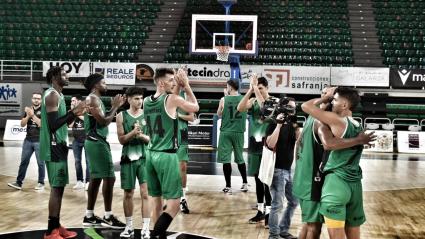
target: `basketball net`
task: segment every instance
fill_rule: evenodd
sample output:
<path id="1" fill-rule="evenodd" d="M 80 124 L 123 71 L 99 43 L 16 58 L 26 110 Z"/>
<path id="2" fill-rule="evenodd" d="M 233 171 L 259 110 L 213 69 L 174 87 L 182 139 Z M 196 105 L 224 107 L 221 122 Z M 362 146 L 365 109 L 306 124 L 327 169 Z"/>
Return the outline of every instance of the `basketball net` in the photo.
<path id="1" fill-rule="evenodd" d="M 215 46 L 217 56 L 216 60 L 226 62 L 228 61 L 229 54 L 230 50 L 230 46 Z"/>

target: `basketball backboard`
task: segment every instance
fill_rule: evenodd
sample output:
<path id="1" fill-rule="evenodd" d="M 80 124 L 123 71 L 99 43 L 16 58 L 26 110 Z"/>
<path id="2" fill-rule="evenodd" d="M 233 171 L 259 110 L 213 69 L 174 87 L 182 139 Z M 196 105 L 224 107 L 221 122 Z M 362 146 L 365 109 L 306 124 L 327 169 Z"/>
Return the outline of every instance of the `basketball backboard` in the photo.
<path id="1" fill-rule="evenodd" d="M 257 43 L 257 15 L 219 15 L 197 14 L 193 14 L 192 19 L 190 49 L 191 54 L 217 54 L 217 48 L 221 46 L 229 46 L 229 54 L 256 55 L 258 46 Z"/>

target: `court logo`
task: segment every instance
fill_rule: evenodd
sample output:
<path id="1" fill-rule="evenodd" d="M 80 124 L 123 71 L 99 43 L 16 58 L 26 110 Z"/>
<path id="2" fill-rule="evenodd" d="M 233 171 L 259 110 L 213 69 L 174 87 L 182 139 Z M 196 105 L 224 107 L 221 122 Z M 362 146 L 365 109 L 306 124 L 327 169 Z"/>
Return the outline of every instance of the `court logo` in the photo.
<path id="1" fill-rule="evenodd" d="M 1 86 L 0 91 L 0 100 L 7 102 L 11 100 L 13 98 L 17 98 L 17 92 L 19 92 L 15 88 L 8 85 L 7 84 L 5 88 L 5 86 Z"/>
<path id="2" fill-rule="evenodd" d="M 290 70 L 280 69 L 264 69 L 265 74 L 267 78 L 272 79 L 270 80 L 275 81 L 275 87 L 278 88 L 279 88 L 279 86 L 283 85 L 283 87 L 289 87 L 290 85 Z"/>
<path id="3" fill-rule="evenodd" d="M 420 148 L 419 141 L 419 134 L 408 134 L 408 138 L 409 148 L 419 149 Z"/>
<path id="4" fill-rule="evenodd" d="M 411 73 L 411 71 L 406 71 L 408 70 L 404 69 L 400 71 L 398 71 L 399 77 L 400 75 L 400 79 L 402 82 L 404 86 Z"/>
<path id="5" fill-rule="evenodd" d="M 17 135 L 21 133 L 26 133 L 27 128 L 23 127 L 21 127 L 18 125 L 13 125 L 11 129 L 11 133 L 14 135 Z"/>
<path id="6" fill-rule="evenodd" d="M 94 74 L 95 73 L 99 73 L 97 74 L 106 75 L 104 74 L 105 70 L 104 68 L 95 68 Z"/>
<path id="7" fill-rule="evenodd" d="M 136 80 L 142 82 L 140 81 L 148 80 L 152 80 L 154 75 L 154 70 L 149 65 L 145 64 L 137 64 L 136 67 Z"/>

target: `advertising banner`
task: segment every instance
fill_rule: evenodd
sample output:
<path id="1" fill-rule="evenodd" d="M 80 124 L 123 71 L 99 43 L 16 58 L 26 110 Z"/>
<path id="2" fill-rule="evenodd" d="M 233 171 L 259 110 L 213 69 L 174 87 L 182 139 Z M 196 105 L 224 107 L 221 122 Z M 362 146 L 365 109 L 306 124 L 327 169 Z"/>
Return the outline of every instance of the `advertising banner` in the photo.
<path id="1" fill-rule="evenodd" d="M 106 63 L 102 62 L 93 62 L 93 68 L 92 73 L 99 73 L 103 75 L 106 82 L 106 84 L 119 85 L 134 85 L 135 83 L 136 67 L 136 63 L 116 63 L 110 62 Z"/>
<path id="2" fill-rule="evenodd" d="M 330 84 L 330 67 L 308 67 L 286 66 L 243 65 L 241 64 L 242 85 L 249 86 L 249 77 L 254 73 L 260 76 L 266 77 L 269 81 L 269 93 L 311 94 L 320 94 L 321 90 Z M 153 75 L 156 68 L 161 67 L 171 67 L 176 69 L 186 67 L 189 81 L 220 82 L 224 83 L 229 79 L 231 74 L 229 65 L 217 64 L 175 64 L 153 63 L 148 63 L 144 64 L 137 64 L 137 82 L 150 79 Z"/>
<path id="3" fill-rule="evenodd" d="M 7 120 L 6 123 L 3 139 L 5 141 L 22 141 L 25 139 L 26 135 L 26 131 L 27 127 L 21 127 L 20 124 L 21 120 Z"/>
<path id="4" fill-rule="evenodd" d="M 22 97 L 22 84 L 6 83 L 0 83 L 0 116 L 20 116 L 21 114 L 20 109 L 21 111 Z"/>
<path id="5" fill-rule="evenodd" d="M 164 67 L 177 69 L 181 68 L 185 68 L 187 70 L 187 74 L 190 81 L 203 81 L 222 82 L 226 82 L 230 77 L 230 69 L 229 65 L 211 64 L 178 64 L 152 63 L 145 63 L 141 64 L 136 64 L 136 75 L 137 81 L 152 81 L 155 69 Z"/>
<path id="6" fill-rule="evenodd" d="M 425 154 L 425 132 L 400 131 L 398 131 L 397 134 L 397 144 L 398 152 L 403 153 L 418 153 Z"/>
<path id="7" fill-rule="evenodd" d="M 204 146 L 212 146 L 213 136 L 213 125 L 189 125 L 188 128 L 188 139 L 189 145 Z"/>
<path id="8" fill-rule="evenodd" d="M 411 89 L 423 89 L 425 86 L 425 69 L 390 69 L 390 84 L 392 88 L 399 88 L 404 89 L 402 88 Z"/>
<path id="9" fill-rule="evenodd" d="M 330 67 L 310 67 L 288 66 L 247 65 L 241 67 L 242 75 L 242 80 L 245 85 L 249 85 L 249 79 L 252 74 L 255 73 L 260 76 L 264 76 L 269 82 L 269 93 L 274 93 L 308 94 L 320 94 L 323 88 L 330 85 Z"/>
<path id="10" fill-rule="evenodd" d="M 92 63 L 86 62 L 75 62 L 55 61 L 43 61 L 43 76 L 45 77 L 49 69 L 54 66 L 59 66 L 63 68 L 70 78 L 71 77 L 85 77 L 89 76 L 90 72 L 90 64 Z"/>
<path id="11" fill-rule="evenodd" d="M 393 131 L 377 130 L 366 130 L 365 133 L 369 133 L 372 131 L 374 131 L 376 135 L 377 136 L 375 141 L 373 142 L 371 147 L 365 146 L 364 151 L 367 152 L 393 152 Z"/>
<path id="12" fill-rule="evenodd" d="M 377 87 L 389 87 L 389 68 L 384 68 L 362 67 L 331 67 L 331 84 L 334 86 L 354 86 Z"/>

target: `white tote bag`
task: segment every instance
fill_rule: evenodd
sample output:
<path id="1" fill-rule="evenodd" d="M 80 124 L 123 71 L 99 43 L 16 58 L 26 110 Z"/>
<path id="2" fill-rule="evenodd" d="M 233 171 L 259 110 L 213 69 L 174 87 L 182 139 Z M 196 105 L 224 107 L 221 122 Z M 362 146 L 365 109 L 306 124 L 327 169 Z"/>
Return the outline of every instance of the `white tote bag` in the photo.
<path id="1" fill-rule="evenodd" d="M 273 177 L 276 157 L 275 152 L 276 151 L 270 150 L 267 146 L 263 146 L 262 156 L 261 161 L 258 178 L 265 184 L 269 186 L 271 185 Z"/>

